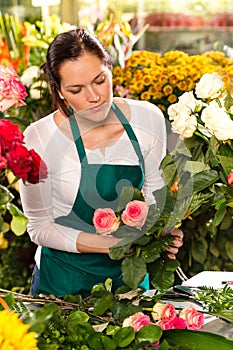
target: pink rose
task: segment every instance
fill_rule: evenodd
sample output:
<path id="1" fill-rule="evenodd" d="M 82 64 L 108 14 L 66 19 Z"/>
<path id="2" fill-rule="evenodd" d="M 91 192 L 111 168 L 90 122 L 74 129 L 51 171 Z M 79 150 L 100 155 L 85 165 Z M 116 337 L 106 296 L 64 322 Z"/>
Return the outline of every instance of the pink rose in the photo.
<path id="1" fill-rule="evenodd" d="M 148 214 L 148 210 L 149 208 L 147 203 L 143 201 L 134 200 L 134 201 L 129 202 L 126 206 L 121 216 L 123 223 L 129 226 L 134 227 L 141 228 L 144 224 Z"/>
<path id="2" fill-rule="evenodd" d="M 111 208 L 106 208 L 102 209 L 100 208 L 95 210 L 93 218 L 93 223 L 98 233 L 103 234 L 110 234 L 118 229 L 120 223 L 114 212 Z"/>
<path id="3" fill-rule="evenodd" d="M 187 329 L 192 330 L 198 330 L 203 326 L 204 322 L 204 315 L 200 312 L 198 312 L 191 304 L 188 308 L 184 309 L 180 312 L 180 318 L 183 318 L 186 325 Z"/>
<path id="4" fill-rule="evenodd" d="M 231 171 L 227 177 L 228 181 L 228 184 L 231 186 L 233 186 L 233 171 Z"/>
<path id="5" fill-rule="evenodd" d="M 150 324 L 151 324 L 150 317 L 146 315 L 141 312 L 139 312 L 127 318 L 123 321 L 123 325 L 121 326 L 125 327 L 130 326 L 134 328 L 135 333 L 140 330 L 143 326 Z"/>
<path id="6" fill-rule="evenodd" d="M 146 315 L 141 312 L 139 312 L 127 318 L 123 321 L 122 327 L 126 327 L 130 326 L 133 327 L 135 333 L 137 332 L 143 327 L 150 324 L 154 324 L 150 321 L 150 317 Z M 150 345 L 154 347 L 158 345 L 160 343 L 159 339 L 158 341 Z"/>
<path id="7" fill-rule="evenodd" d="M 176 312 L 175 307 L 173 304 L 169 303 L 166 304 L 157 302 L 159 303 L 157 303 L 155 304 L 152 311 L 152 318 L 156 321 L 164 320 L 165 322 L 172 321 L 176 316 Z"/>
<path id="8" fill-rule="evenodd" d="M 23 84 L 19 81 L 19 78 L 15 71 L 12 68 L 4 66 L 5 65 L 0 65 L 0 111 L 3 112 L 7 110 L 8 108 L 12 107 L 17 108 L 26 104 L 24 101 L 27 95 L 26 89 Z"/>
<path id="9" fill-rule="evenodd" d="M 162 330 L 179 329 L 185 329 L 186 327 L 185 320 L 177 316 L 175 318 L 171 320 L 163 319 L 157 323 L 156 323 Z"/>

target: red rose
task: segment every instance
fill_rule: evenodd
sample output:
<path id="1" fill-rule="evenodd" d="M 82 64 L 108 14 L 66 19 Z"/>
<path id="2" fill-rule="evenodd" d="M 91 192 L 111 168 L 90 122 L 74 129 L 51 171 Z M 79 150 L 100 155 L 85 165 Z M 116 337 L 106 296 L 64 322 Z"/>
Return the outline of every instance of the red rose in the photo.
<path id="1" fill-rule="evenodd" d="M 0 140 L 1 154 L 6 156 L 6 152 L 10 149 L 16 144 L 22 144 L 24 139 L 23 133 L 22 133 L 17 124 L 13 124 L 10 120 L 0 119 Z"/>
<path id="2" fill-rule="evenodd" d="M 47 173 L 48 175 L 47 168 L 47 167 L 45 163 L 37 153 L 32 149 L 33 150 L 29 150 L 29 153 L 32 159 L 31 168 L 31 169 L 28 173 L 27 181 L 33 184 L 37 183 L 41 180 L 47 178 Z"/>
<path id="3" fill-rule="evenodd" d="M 20 144 L 18 144 L 8 152 L 7 157 L 8 167 L 14 174 L 16 176 L 23 179 L 23 180 L 27 180 L 28 174 L 31 170 L 31 165 L 32 159 L 30 154 L 26 147 Z"/>

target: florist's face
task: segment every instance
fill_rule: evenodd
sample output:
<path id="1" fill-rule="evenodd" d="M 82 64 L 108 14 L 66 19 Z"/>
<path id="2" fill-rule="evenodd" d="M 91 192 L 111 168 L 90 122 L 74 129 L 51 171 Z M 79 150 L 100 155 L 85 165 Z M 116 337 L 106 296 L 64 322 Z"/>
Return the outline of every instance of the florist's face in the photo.
<path id="1" fill-rule="evenodd" d="M 99 58 L 94 55 L 89 53 L 86 53 L 75 61 L 67 61 L 61 66 L 60 70 L 61 84 L 60 93 L 74 110 L 79 118 L 83 118 L 96 123 L 104 121 L 110 109 L 112 98 L 112 74 L 110 69 L 103 64 Z"/>

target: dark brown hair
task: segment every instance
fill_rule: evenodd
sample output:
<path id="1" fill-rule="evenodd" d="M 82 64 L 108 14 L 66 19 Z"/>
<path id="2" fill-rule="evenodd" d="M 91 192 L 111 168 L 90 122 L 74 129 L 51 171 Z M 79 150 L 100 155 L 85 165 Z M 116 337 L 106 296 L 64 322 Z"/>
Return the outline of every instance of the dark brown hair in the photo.
<path id="1" fill-rule="evenodd" d="M 46 61 L 41 68 L 47 76 L 53 102 L 53 109 L 58 109 L 66 115 L 69 116 L 69 112 L 68 107 L 65 100 L 61 99 L 59 95 L 60 87 L 60 81 L 61 79 L 59 74 L 61 65 L 66 61 L 71 60 L 75 60 L 81 57 L 87 52 L 92 54 L 98 57 L 104 65 L 111 69 L 112 63 L 112 59 L 110 54 L 106 50 L 103 46 L 101 42 L 92 34 L 86 30 L 81 28 L 77 28 L 66 32 L 64 32 L 57 35 L 50 45 L 47 52 Z"/>

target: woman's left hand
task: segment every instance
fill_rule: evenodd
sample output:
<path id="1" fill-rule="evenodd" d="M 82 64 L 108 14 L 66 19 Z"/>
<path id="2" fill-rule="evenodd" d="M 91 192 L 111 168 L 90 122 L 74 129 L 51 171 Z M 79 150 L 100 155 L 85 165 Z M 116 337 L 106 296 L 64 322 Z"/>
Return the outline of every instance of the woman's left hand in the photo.
<path id="1" fill-rule="evenodd" d="M 170 259 L 175 259 L 180 247 L 183 245 L 183 236 L 184 236 L 183 232 L 179 229 L 175 228 L 169 233 L 172 237 L 173 241 L 173 244 L 167 248 L 166 247 L 167 255 Z"/>

